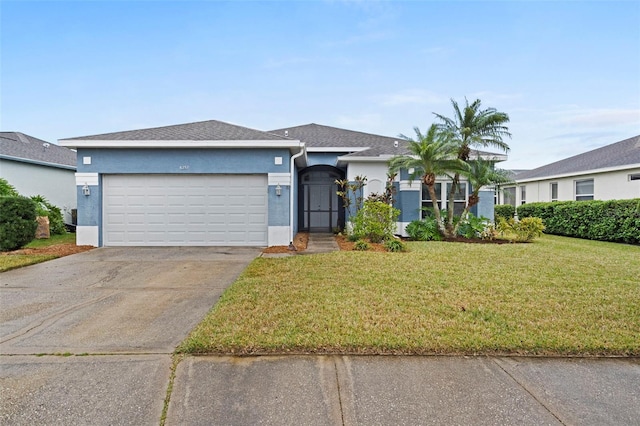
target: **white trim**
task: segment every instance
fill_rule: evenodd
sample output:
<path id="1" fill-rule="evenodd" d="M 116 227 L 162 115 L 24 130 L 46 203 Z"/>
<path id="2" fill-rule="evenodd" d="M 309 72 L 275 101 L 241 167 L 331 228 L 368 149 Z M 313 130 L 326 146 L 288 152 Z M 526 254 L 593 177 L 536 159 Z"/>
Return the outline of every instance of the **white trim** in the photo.
<path id="1" fill-rule="evenodd" d="M 7 160 L 26 163 L 31 164 L 48 167 L 64 169 L 69 170 L 77 170 L 76 166 L 73 166 L 61 164 L 47 162 L 28 159 L 16 157 L 5 155 L 0 154 L 0 160 Z"/>
<path id="2" fill-rule="evenodd" d="M 400 183 L 400 191 L 421 191 L 421 183 L 418 181 L 401 180 Z"/>
<path id="3" fill-rule="evenodd" d="M 76 185 L 79 186 L 90 185 L 97 186 L 99 183 L 98 177 L 98 173 L 75 173 L 76 181 Z"/>
<path id="4" fill-rule="evenodd" d="M 290 230 L 290 226 L 268 226 L 268 246 L 276 246 L 289 245 L 290 241 L 289 238 Z"/>
<path id="5" fill-rule="evenodd" d="M 628 165 L 618 166 L 606 168 L 580 171 L 568 173 L 544 176 L 532 178 L 522 179 L 516 179 L 516 183 L 524 183 L 558 179 L 571 177 L 575 177 L 587 175 L 605 173 L 609 172 L 629 170 L 633 169 L 640 168 L 640 164 L 630 164 Z"/>
<path id="6" fill-rule="evenodd" d="M 291 173 L 268 173 L 268 185 L 272 186 L 279 185 L 285 185 L 290 186 L 291 184 Z"/>
<path id="7" fill-rule="evenodd" d="M 64 140 L 59 140 L 59 146 L 79 148 L 192 148 L 197 147 L 220 148 L 299 148 L 302 144 L 297 140 L 196 140 L 198 141 L 190 140 Z"/>
<path id="8" fill-rule="evenodd" d="M 99 237 L 98 226 L 76 226 L 76 245 L 88 245 L 96 247 L 100 246 L 99 245 Z"/>
<path id="9" fill-rule="evenodd" d="M 410 222 L 396 222 L 396 231 L 400 231 L 397 233 L 403 237 L 407 237 L 409 236 L 406 232 L 406 226 L 409 225 Z"/>
<path id="10" fill-rule="evenodd" d="M 365 147 L 308 147 L 306 152 L 358 152 L 367 150 L 372 147 Z"/>
<path id="11" fill-rule="evenodd" d="M 388 162 L 394 156 L 390 155 L 382 155 L 380 156 L 371 157 L 361 156 L 354 157 L 348 156 L 341 156 L 337 157 L 338 162 Z"/>

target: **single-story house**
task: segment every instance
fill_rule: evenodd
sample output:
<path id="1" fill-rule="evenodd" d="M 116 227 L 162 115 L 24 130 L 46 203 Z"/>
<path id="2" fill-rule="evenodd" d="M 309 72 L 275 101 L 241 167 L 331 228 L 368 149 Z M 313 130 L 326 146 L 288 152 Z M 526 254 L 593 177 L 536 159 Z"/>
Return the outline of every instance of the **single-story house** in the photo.
<path id="1" fill-rule="evenodd" d="M 499 203 L 518 205 L 535 202 L 629 199 L 640 198 L 640 135 L 530 170 L 518 173 L 515 177 L 516 184 L 505 187 Z M 505 196 L 505 192 L 511 196 Z"/>
<path id="2" fill-rule="evenodd" d="M 387 178 L 388 160 L 395 155 L 406 154 L 406 143 L 401 139 L 313 124 L 277 129 L 266 132 L 217 121 L 209 121 L 64 139 L 59 143 L 77 150 L 78 166 L 76 177 L 78 200 L 77 243 L 97 246 L 246 245 L 257 246 L 288 245 L 297 231 L 330 232 L 345 225 L 345 210 L 337 193 L 336 179 L 354 180 L 355 176 L 367 176 L 365 195 L 383 192 Z M 420 219 L 422 205 L 430 205 L 427 190 L 422 190 L 420 182 L 408 182 L 406 170 L 395 179 L 396 193 L 393 204 L 401 210 L 398 226 L 399 234 L 411 220 Z M 473 208 L 475 214 L 493 218 L 494 193 L 492 189 L 481 192 L 481 202 Z M 463 206 L 471 189 L 465 184 L 458 204 Z M 486 158 L 502 161 L 506 156 L 476 152 Z M 438 183 L 444 196 L 446 180 Z"/>
<path id="3" fill-rule="evenodd" d="M 66 223 L 72 223 L 72 210 L 76 208 L 77 198 L 75 184 L 76 160 L 76 153 L 70 149 L 18 132 L 0 132 L 0 176 L 8 181 L 21 195 L 28 196 L 40 195 L 44 197 L 52 204 L 60 208 L 63 214 L 63 218 Z"/>

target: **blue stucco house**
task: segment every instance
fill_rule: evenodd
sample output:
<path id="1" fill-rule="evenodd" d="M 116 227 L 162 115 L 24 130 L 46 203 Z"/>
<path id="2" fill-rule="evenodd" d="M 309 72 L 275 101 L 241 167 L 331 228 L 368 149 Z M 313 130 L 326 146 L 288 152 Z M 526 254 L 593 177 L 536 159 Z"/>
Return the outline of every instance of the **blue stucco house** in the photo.
<path id="1" fill-rule="evenodd" d="M 76 184 L 78 203 L 77 243 L 98 246 L 261 246 L 288 245 L 297 231 L 326 232 L 345 226 L 345 210 L 336 192 L 335 179 L 353 179 L 357 176 L 366 176 L 368 180 L 364 195 L 382 192 L 385 187 L 389 158 L 406 152 L 406 143 L 401 139 L 313 124 L 265 131 L 257 130 L 218 121 L 210 121 L 63 139 L 59 141 L 61 145 L 77 150 Z M 397 189 L 394 203 L 401 211 L 397 232 L 402 234 L 407 223 L 420 217 L 420 207 L 430 203 L 419 182 L 409 182 L 405 171 L 393 182 Z M 494 192 L 490 189 L 481 193 L 481 201 L 474 209 L 476 214 L 493 217 Z M 470 189 L 465 185 L 458 204 L 463 207 Z M 489 153 L 475 152 L 501 162 L 507 157 Z M 446 179 L 438 183 L 441 191 L 446 191 Z"/>

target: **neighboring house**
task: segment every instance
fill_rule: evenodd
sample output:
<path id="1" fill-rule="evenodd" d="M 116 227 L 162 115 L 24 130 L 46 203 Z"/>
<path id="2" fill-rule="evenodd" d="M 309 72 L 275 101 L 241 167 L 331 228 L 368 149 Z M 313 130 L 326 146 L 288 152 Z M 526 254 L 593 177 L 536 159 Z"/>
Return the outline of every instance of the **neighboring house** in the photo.
<path id="1" fill-rule="evenodd" d="M 640 198 L 640 135 L 590 151 L 531 170 L 518 173 L 515 178 L 516 184 L 506 191 L 512 191 L 515 197 L 515 205 L 535 202 L 626 199 Z"/>
<path id="2" fill-rule="evenodd" d="M 8 181 L 20 194 L 25 196 L 42 195 L 52 204 L 60 208 L 63 214 L 65 223 L 72 223 L 71 210 L 76 208 L 77 197 L 75 182 L 76 160 L 76 153 L 68 148 L 56 145 L 19 132 L 0 132 L 0 176 Z"/>
<path id="3" fill-rule="evenodd" d="M 61 144 L 77 150 L 78 222 L 77 243 L 99 246 L 244 245 L 256 246 L 287 245 L 297 231 L 330 232 L 345 225 L 345 210 L 337 193 L 336 179 L 354 180 L 355 176 L 366 176 L 368 180 L 364 195 L 383 192 L 387 178 L 388 160 L 395 155 L 407 153 L 405 141 L 399 139 L 314 124 L 279 129 L 266 132 L 213 120 L 201 122 L 59 140 Z M 407 172 L 403 171 L 393 184 L 397 187 L 394 203 L 401 211 L 398 228 L 402 233 L 407 223 L 421 216 L 420 208 L 431 204 L 418 181 L 407 181 Z M 481 200 L 473 212 L 489 217 L 493 216 L 493 190 L 481 191 Z M 507 157 L 494 154 L 477 152 L 473 154 L 501 161 Z M 463 183 L 464 192 L 457 202 L 462 207 L 471 188 Z M 446 180 L 438 182 L 443 196 L 446 189 Z"/>

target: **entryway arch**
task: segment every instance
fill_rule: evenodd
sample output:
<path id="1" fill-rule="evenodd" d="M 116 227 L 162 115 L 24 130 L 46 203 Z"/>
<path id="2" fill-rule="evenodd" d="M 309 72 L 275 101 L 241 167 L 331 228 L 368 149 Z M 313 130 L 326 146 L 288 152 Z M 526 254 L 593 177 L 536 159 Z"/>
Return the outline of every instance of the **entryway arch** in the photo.
<path id="1" fill-rule="evenodd" d="M 344 228 L 344 209 L 342 200 L 336 193 L 338 189 L 335 180 L 344 178 L 344 172 L 337 168 L 325 165 L 307 167 L 299 172 L 298 204 L 299 226 L 301 230 L 311 232 L 331 232 L 337 228 Z"/>

